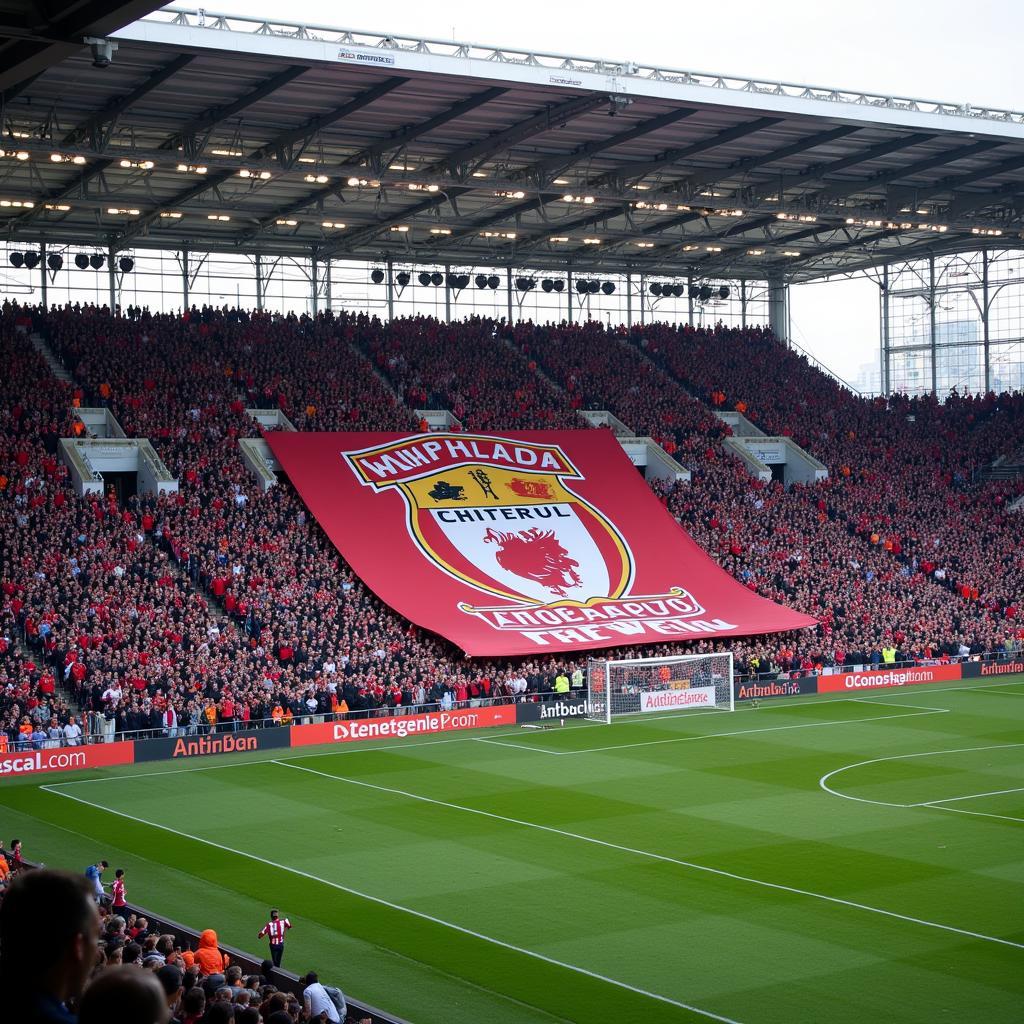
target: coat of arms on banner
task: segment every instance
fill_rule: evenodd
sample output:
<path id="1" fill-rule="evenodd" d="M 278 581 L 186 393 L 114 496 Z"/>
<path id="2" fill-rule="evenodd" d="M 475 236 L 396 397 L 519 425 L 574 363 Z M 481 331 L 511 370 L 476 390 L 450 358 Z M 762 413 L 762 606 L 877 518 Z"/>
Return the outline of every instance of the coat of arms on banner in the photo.
<path id="1" fill-rule="evenodd" d="M 677 586 L 658 596 L 631 595 L 635 561 L 623 534 L 603 512 L 573 490 L 571 481 L 584 479 L 560 446 L 489 436 L 439 433 L 409 437 L 342 455 L 361 483 L 379 493 L 397 491 L 406 503 L 408 531 L 420 553 L 439 570 L 486 595 L 479 603 L 459 603 L 460 611 L 484 620 L 495 629 L 517 631 L 600 623 L 610 625 L 699 616 L 705 611 L 687 591 Z"/>

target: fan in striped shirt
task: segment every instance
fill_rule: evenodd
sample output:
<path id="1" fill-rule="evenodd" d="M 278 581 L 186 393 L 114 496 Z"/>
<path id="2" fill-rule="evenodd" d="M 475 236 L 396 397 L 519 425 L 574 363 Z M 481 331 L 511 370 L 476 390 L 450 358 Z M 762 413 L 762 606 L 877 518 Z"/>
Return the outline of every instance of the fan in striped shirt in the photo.
<path id="1" fill-rule="evenodd" d="M 283 954 L 285 932 L 293 926 L 287 918 L 281 918 L 278 909 L 270 909 L 270 919 L 264 926 L 258 934 L 258 939 L 268 935 L 271 957 L 274 967 L 280 967 Z"/>

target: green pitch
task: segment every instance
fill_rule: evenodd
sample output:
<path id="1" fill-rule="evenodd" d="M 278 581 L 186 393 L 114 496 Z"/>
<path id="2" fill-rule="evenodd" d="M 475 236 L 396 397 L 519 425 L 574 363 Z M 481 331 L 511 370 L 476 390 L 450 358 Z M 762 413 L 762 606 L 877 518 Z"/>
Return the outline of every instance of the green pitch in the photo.
<path id="1" fill-rule="evenodd" d="M 1024 994 L 1024 678 L 990 682 L 876 691 L 858 699 L 794 698 L 736 711 L 531 731 L 511 729 L 312 751 L 288 751 L 5 782 L 0 786 L 0 829 L 25 840 L 26 855 L 78 870 L 101 855 L 128 872 L 129 894 L 159 914 L 218 930 L 223 941 L 255 951 L 269 904 L 280 906 L 293 920 L 284 965 L 299 972 L 314 968 L 354 995 L 423 1024 L 537 1024 L 560 1020 L 583 1022 L 736 1021 L 746 1024 L 1020 1021 Z"/>

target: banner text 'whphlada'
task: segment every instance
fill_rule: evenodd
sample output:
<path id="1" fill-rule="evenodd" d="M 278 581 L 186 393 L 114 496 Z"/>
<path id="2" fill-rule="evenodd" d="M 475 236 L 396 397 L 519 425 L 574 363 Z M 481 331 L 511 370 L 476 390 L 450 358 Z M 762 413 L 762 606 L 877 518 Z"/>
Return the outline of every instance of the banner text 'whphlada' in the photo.
<path id="1" fill-rule="evenodd" d="M 444 433 L 413 435 L 268 433 L 267 441 L 317 519 L 358 574 L 383 600 L 414 622 L 448 637 L 474 656 L 578 649 L 799 628 L 814 621 L 764 601 L 726 575 L 684 534 L 645 485 L 610 433 L 595 431 L 520 432 L 503 436 Z"/>

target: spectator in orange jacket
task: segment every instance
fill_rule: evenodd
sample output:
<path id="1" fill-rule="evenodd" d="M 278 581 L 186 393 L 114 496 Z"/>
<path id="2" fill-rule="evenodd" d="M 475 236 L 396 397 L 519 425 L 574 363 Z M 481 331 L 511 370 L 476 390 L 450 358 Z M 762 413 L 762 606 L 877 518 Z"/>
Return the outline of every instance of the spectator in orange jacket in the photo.
<path id="1" fill-rule="evenodd" d="M 217 933 L 211 929 L 207 929 L 200 934 L 199 947 L 194 954 L 182 954 L 187 966 L 197 965 L 202 976 L 224 973 L 230 961 L 230 957 L 219 950 L 217 943 Z"/>

